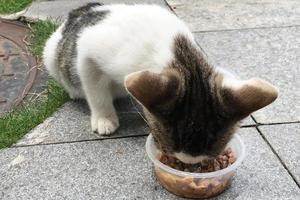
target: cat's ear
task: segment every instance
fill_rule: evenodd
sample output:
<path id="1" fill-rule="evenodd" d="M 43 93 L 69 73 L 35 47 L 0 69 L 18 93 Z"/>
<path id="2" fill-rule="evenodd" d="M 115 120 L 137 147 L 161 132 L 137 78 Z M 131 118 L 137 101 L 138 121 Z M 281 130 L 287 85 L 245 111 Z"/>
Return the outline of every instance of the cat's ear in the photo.
<path id="1" fill-rule="evenodd" d="M 125 79 L 125 86 L 128 92 L 138 101 L 149 110 L 154 109 L 158 106 L 164 105 L 172 100 L 176 97 L 178 90 L 179 85 L 179 81 L 178 77 L 175 72 L 169 71 L 166 73 L 160 73 L 162 74 L 154 73 L 149 71 L 143 70 L 144 71 L 135 72 L 128 75 Z"/>
<path id="2" fill-rule="evenodd" d="M 270 104 L 276 99 L 278 95 L 278 91 L 273 85 L 266 81 L 262 80 L 258 78 L 254 78 L 244 81 L 233 79 L 228 79 L 224 78 L 222 85 L 222 92 L 223 100 L 227 107 L 235 113 L 241 117 L 245 117 L 253 112 L 262 108 Z"/>

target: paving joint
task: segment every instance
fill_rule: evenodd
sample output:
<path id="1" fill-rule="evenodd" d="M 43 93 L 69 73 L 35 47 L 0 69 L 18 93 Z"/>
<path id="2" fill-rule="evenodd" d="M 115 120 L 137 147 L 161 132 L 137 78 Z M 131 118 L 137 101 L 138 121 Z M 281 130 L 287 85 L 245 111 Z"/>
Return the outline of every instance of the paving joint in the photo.
<path id="1" fill-rule="evenodd" d="M 257 125 L 255 124 L 251 124 L 249 125 L 243 125 L 239 128 L 244 128 L 257 127 Z"/>
<path id="2" fill-rule="evenodd" d="M 277 122 L 265 123 L 261 123 L 256 120 L 253 115 L 250 115 L 251 119 L 255 122 L 256 126 L 257 127 L 261 126 L 276 125 L 280 125 L 291 124 L 295 124 L 300 123 L 300 121 L 283 122 Z"/>
<path id="3" fill-rule="evenodd" d="M 176 12 L 173 10 L 172 6 L 168 4 L 167 0 L 163 0 L 163 1 L 168 8 L 177 16 L 178 16 Z"/>
<path id="4" fill-rule="evenodd" d="M 259 124 L 256 119 L 255 119 L 253 115 L 250 115 L 251 119 L 252 119 L 258 127 Z"/>
<path id="5" fill-rule="evenodd" d="M 274 29 L 287 28 L 300 27 L 300 25 L 291 25 L 287 26 L 278 26 L 262 27 L 256 27 L 244 28 L 228 29 L 212 30 L 195 31 L 193 31 L 194 34 L 203 33 L 218 32 L 222 32 L 239 31 L 255 30 L 264 29 Z"/>
<path id="6" fill-rule="evenodd" d="M 52 145 L 63 144 L 68 144 L 77 143 L 88 142 L 99 141 L 106 140 L 123 139 L 127 138 L 142 137 L 150 135 L 148 134 L 139 134 L 137 135 L 132 135 L 114 136 L 108 136 L 104 138 L 87 139 L 79 140 L 64 141 L 60 142 L 54 142 L 46 143 L 34 144 L 20 145 L 8 147 L 9 148 L 20 148 L 36 146 Z M 241 126 L 240 128 L 256 128 L 256 125 L 243 125 L 245 126 Z"/>
<path id="7" fill-rule="evenodd" d="M 106 140 L 122 139 L 127 138 L 144 137 L 149 135 L 147 134 L 140 134 L 138 135 L 134 135 L 118 136 L 114 136 L 110 137 L 108 136 L 105 138 L 88 139 L 84 140 L 76 140 L 70 141 L 56 142 L 48 143 L 34 144 L 24 145 L 12 146 L 8 148 L 23 148 L 37 146 L 47 146 L 52 145 L 69 144 L 77 143 L 90 142 Z"/>
<path id="8" fill-rule="evenodd" d="M 300 121 L 295 121 L 291 122 L 281 122 L 267 123 L 258 123 L 258 126 L 265 126 L 272 125 L 270 126 L 275 125 L 280 125 L 291 124 L 295 124 L 300 123 Z"/>
<path id="9" fill-rule="evenodd" d="M 295 177 L 290 171 L 289 169 L 277 153 L 273 147 L 267 139 L 263 134 L 261 130 L 260 131 L 259 127 L 255 127 L 258 132 L 263 139 L 270 148 L 273 153 L 277 158 L 280 162 L 284 168 L 292 178 L 294 182 L 295 182 L 299 189 L 300 189 L 300 183 L 298 183 Z"/>

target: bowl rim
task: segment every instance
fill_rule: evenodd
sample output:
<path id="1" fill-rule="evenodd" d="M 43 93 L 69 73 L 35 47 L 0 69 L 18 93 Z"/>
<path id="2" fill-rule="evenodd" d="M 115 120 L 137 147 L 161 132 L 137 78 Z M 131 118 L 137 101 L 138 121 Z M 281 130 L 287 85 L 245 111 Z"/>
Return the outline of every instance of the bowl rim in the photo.
<path id="1" fill-rule="evenodd" d="M 160 162 L 153 154 L 150 148 L 150 145 L 153 141 L 153 137 L 151 133 L 147 138 L 146 145 L 146 151 L 148 156 L 155 166 L 157 166 L 166 171 L 170 173 L 175 175 L 184 177 L 188 176 L 196 178 L 211 178 L 224 175 L 225 174 L 231 171 L 234 171 L 242 162 L 245 156 L 245 146 L 239 135 L 235 134 L 234 135 L 231 140 L 237 140 L 237 141 L 241 147 L 241 151 L 240 155 L 234 163 L 228 167 L 225 168 L 214 172 L 198 173 L 188 172 L 177 170 L 166 165 Z"/>

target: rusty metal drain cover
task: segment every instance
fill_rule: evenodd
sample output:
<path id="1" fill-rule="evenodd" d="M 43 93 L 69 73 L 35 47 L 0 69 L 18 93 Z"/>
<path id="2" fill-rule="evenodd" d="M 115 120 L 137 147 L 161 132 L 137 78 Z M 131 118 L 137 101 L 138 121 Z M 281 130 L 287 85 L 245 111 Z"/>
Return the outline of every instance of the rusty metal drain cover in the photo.
<path id="1" fill-rule="evenodd" d="M 26 46 L 26 39 L 30 33 L 30 29 L 26 26 L 18 22 L 11 21 L 0 19 L 0 114 L 11 109 L 13 107 L 19 104 L 26 95 L 32 86 L 37 73 L 36 61 L 33 56 L 31 56 Z"/>

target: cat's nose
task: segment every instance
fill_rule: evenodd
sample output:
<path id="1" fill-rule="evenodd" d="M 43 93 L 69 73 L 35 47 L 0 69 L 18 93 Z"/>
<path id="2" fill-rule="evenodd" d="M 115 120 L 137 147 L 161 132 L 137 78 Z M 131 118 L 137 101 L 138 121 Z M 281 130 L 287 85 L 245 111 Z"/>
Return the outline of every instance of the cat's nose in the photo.
<path id="1" fill-rule="evenodd" d="M 206 155 L 193 156 L 186 153 L 181 152 L 177 153 L 175 151 L 174 156 L 175 157 L 179 160 L 184 163 L 195 164 L 207 159 L 211 158 L 210 156 Z"/>

